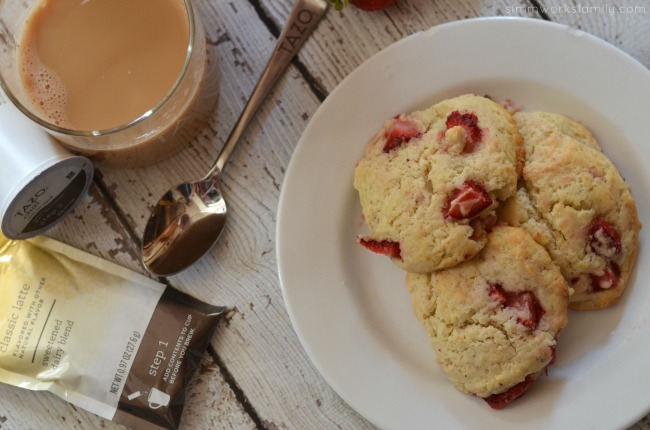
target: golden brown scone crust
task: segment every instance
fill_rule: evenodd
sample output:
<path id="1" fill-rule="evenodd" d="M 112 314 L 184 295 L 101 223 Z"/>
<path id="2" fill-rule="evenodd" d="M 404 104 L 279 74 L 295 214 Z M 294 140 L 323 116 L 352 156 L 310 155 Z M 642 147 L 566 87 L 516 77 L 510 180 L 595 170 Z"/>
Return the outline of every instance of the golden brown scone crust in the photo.
<path id="1" fill-rule="evenodd" d="M 463 392 L 485 397 L 505 391 L 529 377 L 536 377 L 553 359 L 557 337 L 567 323 L 568 286 L 560 271 L 543 248 L 524 229 L 498 225 L 489 235 L 487 245 L 474 259 L 432 274 L 407 274 L 407 286 L 411 295 L 414 312 L 426 329 L 436 354 L 436 359 L 454 386 Z M 529 314 L 526 310 L 501 303 L 490 289 L 497 285 L 507 294 L 532 293 L 543 311 L 535 328 L 525 324 Z"/>
<path id="2" fill-rule="evenodd" d="M 593 137 L 584 127 L 567 118 L 552 114 L 536 112 L 530 113 L 519 112 L 514 115 L 524 139 L 526 158 L 522 184 L 515 197 L 501 208 L 500 215 L 512 225 L 524 227 L 547 250 L 560 269 L 574 291 L 570 306 L 579 310 L 599 309 L 616 303 L 626 288 L 636 261 L 638 250 L 638 235 L 641 228 L 631 190 L 612 163 L 599 148 Z M 597 231 L 599 225 L 609 225 L 619 237 L 620 250 L 600 252 L 593 236 L 603 235 Z M 608 273 L 617 275 L 618 281 L 612 287 L 605 280 Z"/>
<path id="3" fill-rule="evenodd" d="M 518 178 L 523 165 L 523 143 L 513 118 L 502 106 L 484 97 L 472 95 L 465 95 L 443 101 L 427 109 L 391 118 L 366 146 L 364 156 L 357 165 L 354 174 L 354 187 L 358 191 L 365 220 L 371 232 L 367 239 L 400 244 L 400 258 L 393 258 L 393 262 L 403 269 L 411 272 L 426 273 L 455 265 L 476 255 L 485 245 L 485 223 L 494 217 L 495 208 L 502 202 L 515 194 Z M 444 213 L 452 194 L 463 187 L 468 180 L 480 184 L 490 196 L 493 203 L 471 219 L 454 220 L 445 218 Z M 462 152 L 468 135 L 462 126 L 446 127 L 447 120 L 453 112 L 475 116 L 481 133 L 480 141 L 471 153 Z M 398 120 L 416 125 L 421 135 L 391 150 L 386 150 L 387 135 Z"/>

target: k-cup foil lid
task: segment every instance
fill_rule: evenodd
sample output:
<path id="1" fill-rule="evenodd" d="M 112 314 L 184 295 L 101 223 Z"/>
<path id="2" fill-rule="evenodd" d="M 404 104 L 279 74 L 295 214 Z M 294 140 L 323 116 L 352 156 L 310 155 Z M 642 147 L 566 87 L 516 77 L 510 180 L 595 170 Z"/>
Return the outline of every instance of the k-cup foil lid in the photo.
<path id="1" fill-rule="evenodd" d="M 90 185 L 94 171 L 92 162 L 85 157 L 74 155 L 65 149 L 52 137 L 17 110 L 13 105 L 6 103 L 0 107 L 0 150 L 2 154 L 0 158 L 0 226 L 3 234 L 10 239 L 25 239 L 42 233 L 64 217 L 86 193 Z"/>

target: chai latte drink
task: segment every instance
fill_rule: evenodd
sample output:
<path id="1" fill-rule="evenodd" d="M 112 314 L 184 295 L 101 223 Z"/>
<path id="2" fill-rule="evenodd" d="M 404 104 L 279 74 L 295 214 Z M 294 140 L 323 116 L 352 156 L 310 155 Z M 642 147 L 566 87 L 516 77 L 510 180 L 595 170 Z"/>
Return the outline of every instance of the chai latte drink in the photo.
<path id="1" fill-rule="evenodd" d="M 216 102 L 216 84 L 210 73 L 212 62 L 207 52 L 203 26 L 193 12 L 190 0 L 28 0 L 29 13 L 16 30 L 15 65 L 22 89 L 10 88 L 15 104 L 71 149 L 115 165 L 130 166 L 149 164 L 167 156 L 190 141 L 204 123 Z"/>
<path id="2" fill-rule="evenodd" d="M 25 27 L 19 57 L 25 87 L 37 106 L 57 125 L 78 130 L 102 130 L 117 127 L 135 120 L 162 101 L 180 74 L 186 57 L 189 38 L 187 13 L 181 0 L 44 0 L 34 10 Z"/>

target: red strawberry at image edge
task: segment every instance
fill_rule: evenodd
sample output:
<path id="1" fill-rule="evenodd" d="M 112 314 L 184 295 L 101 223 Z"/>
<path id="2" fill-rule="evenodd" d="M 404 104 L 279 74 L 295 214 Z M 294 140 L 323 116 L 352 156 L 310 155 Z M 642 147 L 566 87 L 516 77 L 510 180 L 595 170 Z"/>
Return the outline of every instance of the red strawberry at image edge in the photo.
<path id="1" fill-rule="evenodd" d="M 376 11 L 381 9 L 386 8 L 394 4 L 397 0 L 350 0 L 350 3 L 356 7 L 365 11 Z"/>

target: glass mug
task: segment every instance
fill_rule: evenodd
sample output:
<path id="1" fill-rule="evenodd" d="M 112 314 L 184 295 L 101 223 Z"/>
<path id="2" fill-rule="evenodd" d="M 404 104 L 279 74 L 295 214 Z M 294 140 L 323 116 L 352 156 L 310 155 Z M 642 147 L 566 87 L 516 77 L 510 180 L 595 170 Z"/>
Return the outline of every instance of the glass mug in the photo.
<path id="1" fill-rule="evenodd" d="M 34 83 L 35 79 L 25 77 L 36 70 L 27 70 L 34 65 L 25 61 L 25 40 L 37 40 L 31 33 L 41 30 L 43 40 L 58 40 L 60 29 L 71 26 L 63 22 L 46 23 L 42 15 L 55 13 L 54 7 L 82 8 L 91 3 L 98 7 L 108 7 L 120 21 L 139 22 L 142 10 L 138 14 L 125 10 L 135 4 L 141 8 L 160 5 L 153 0 L 0 0 L 0 85 L 11 102 L 28 117 L 47 131 L 66 147 L 74 152 L 88 156 L 107 165 L 130 167 L 152 164 L 170 155 L 191 141 L 206 122 L 216 103 L 218 89 L 213 55 L 208 48 L 202 23 L 195 13 L 190 0 L 169 0 L 170 7 L 181 14 L 173 15 L 181 19 L 180 24 L 187 30 L 187 46 L 183 52 L 176 52 L 180 73 L 171 75 L 173 81 L 153 103 L 134 117 L 106 127 L 75 126 L 72 120 L 63 122 L 56 117 L 52 105 L 49 110 L 38 106 L 44 104 L 34 94 L 39 91 Z M 82 93 L 76 99 L 81 112 L 122 111 L 118 98 L 114 109 L 94 104 L 103 99 Z M 83 32 L 106 27 L 106 35 L 99 34 L 98 42 L 108 41 L 132 33 L 111 29 L 103 22 L 107 12 L 94 12 L 99 25 L 91 25 Z M 135 59 L 166 58 L 158 53 L 152 54 L 148 46 L 137 38 L 123 45 L 128 52 L 132 46 L 138 46 L 142 53 L 135 52 Z M 64 64 L 65 67 L 89 68 L 92 61 L 84 57 L 64 60 L 75 64 Z M 149 83 L 146 79 L 141 86 L 132 88 L 127 95 L 137 97 Z M 119 51 L 115 60 L 109 60 L 111 65 L 123 61 Z M 73 93 L 66 89 L 66 82 L 61 78 L 63 94 Z M 57 35 L 51 37 L 47 34 L 48 28 L 57 30 Z M 52 68 L 51 74 L 57 78 L 57 72 Z M 85 39 L 77 33 L 75 40 Z M 64 58 L 53 52 L 55 59 Z M 66 111 L 68 105 L 63 104 L 61 110 Z M 121 78 L 113 81 L 120 86 Z M 170 34 L 161 29 L 160 35 Z M 91 103 L 85 108 L 84 100 Z M 89 21 L 86 17 L 77 22 Z M 26 30 L 31 36 L 25 39 Z M 49 67 L 43 59 L 43 66 Z M 75 80 L 68 77 L 68 83 Z M 124 82 L 129 78 L 125 73 Z"/>

